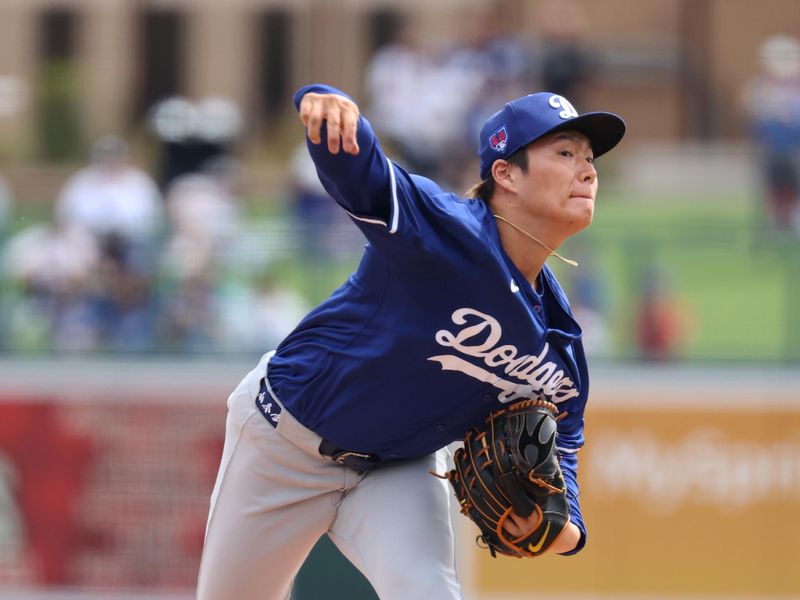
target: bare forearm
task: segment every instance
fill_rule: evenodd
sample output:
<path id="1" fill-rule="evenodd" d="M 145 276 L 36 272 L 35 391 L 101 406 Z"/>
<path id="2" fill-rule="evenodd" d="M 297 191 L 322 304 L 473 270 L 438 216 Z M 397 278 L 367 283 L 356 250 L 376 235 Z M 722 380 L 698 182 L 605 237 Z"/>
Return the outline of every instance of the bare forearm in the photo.
<path id="1" fill-rule="evenodd" d="M 550 548 L 550 552 L 559 554 L 573 550 L 577 545 L 580 539 L 581 535 L 580 531 L 576 525 L 569 521 L 560 536 L 554 540 Z"/>

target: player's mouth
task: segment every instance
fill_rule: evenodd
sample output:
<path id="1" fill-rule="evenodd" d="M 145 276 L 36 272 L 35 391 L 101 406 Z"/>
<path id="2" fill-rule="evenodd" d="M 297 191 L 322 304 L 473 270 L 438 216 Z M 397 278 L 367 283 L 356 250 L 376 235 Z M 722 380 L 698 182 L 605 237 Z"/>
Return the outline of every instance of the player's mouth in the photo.
<path id="1" fill-rule="evenodd" d="M 592 201 L 594 200 L 593 196 L 589 190 L 575 190 L 570 193 L 570 199 L 583 199 Z"/>

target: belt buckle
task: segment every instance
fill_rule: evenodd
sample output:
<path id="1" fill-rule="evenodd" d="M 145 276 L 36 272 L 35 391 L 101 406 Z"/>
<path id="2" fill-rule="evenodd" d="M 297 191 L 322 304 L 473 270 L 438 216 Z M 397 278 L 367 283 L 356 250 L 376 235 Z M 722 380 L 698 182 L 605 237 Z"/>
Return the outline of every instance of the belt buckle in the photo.
<path id="1" fill-rule="evenodd" d="M 331 458 L 335 463 L 352 469 L 360 473 L 365 473 L 377 467 L 380 463 L 378 457 L 373 454 L 363 453 L 351 451 L 342 451 Z"/>
<path id="2" fill-rule="evenodd" d="M 345 451 L 340 453 L 334 458 L 334 462 L 339 464 L 346 465 L 349 458 L 353 458 L 366 461 L 374 461 L 374 457 L 372 455 L 368 454 L 350 451 Z"/>

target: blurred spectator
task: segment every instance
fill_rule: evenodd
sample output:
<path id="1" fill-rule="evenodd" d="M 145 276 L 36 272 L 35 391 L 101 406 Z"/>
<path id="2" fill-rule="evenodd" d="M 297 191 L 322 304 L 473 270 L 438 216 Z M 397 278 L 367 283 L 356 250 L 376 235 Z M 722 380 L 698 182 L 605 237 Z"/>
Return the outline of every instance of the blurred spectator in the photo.
<path id="1" fill-rule="evenodd" d="M 289 164 L 291 208 L 300 230 L 299 237 L 302 249 L 306 257 L 315 260 L 322 260 L 331 258 L 341 254 L 342 249 L 337 242 L 344 236 L 364 241 L 359 232 L 353 228 L 346 215 L 325 190 L 319 179 L 313 162 L 304 142 L 296 147 Z M 352 252 L 352 245 L 346 248 Z"/>
<path id="2" fill-rule="evenodd" d="M 366 72 L 365 87 L 370 100 L 369 116 L 371 122 L 384 142 L 399 153 L 398 161 L 410 171 L 428 177 L 437 177 L 442 159 L 450 154 L 462 139 L 466 112 L 481 84 L 476 74 L 457 65 L 440 60 L 431 50 L 420 45 L 415 35 L 415 30 L 406 23 L 399 27 L 391 41 L 377 50 L 371 59 Z"/>
<path id="3" fill-rule="evenodd" d="M 374 54 L 367 68 L 365 86 L 370 100 L 369 117 L 380 137 L 400 154 L 399 161 L 412 172 L 436 179 L 454 190 L 463 185 L 464 162 L 473 159 L 480 127 L 496 106 L 523 93 L 531 85 L 525 74 L 529 72 L 529 52 L 507 25 L 511 20 L 505 2 L 499 1 L 489 5 L 466 8 L 462 12 L 462 37 L 446 47 L 434 48 L 422 46 L 408 23 L 401 24 L 390 41 Z"/>
<path id="4" fill-rule="evenodd" d="M 365 87 L 369 100 L 370 121 L 385 142 L 399 153 L 398 161 L 403 163 L 410 170 L 423 174 L 435 171 L 436 153 L 430 146 L 438 144 L 437 123 L 427 123 L 428 109 L 427 87 L 431 72 L 434 68 L 432 57 L 423 50 L 416 35 L 415 29 L 405 22 L 400 22 L 395 31 L 389 33 L 389 41 L 375 52 L 366 68 Z M 421 122 L 419 127 L 409 128 L 401 124 Z M 422 129 L 429 124 L 433 130 L 422 131 L 422 137 L 417 137 Z"/>
<path id="5" fill-rule="evenodd" d="M 163 309 L 161 329 L 162 342 L 165 347 L 185 351 L 209 351 L 215 348 L 217 328 L 217 316 L 215 290 L 215 280 L 211 273 L 194 273 L 176 282 L 167 292 L 168 301 Z"/>
<path id="6" fill-rule="evenodd" d="M 539 38 L 537 48 L 537 73 L 541 89 L 557 93 L 566 97 L 576 106 L 580 107 L 581 96 L 591 69 L 588 54 L 582 43 L 587 30 L 587 19 L 585 7 L 580 0 L 545 0 L 539 4 L 536 20 L 539 27 Z"/>
<path id="7" fill-rule="evenodd" d="M 642 277 L 640 298 L 635 317 L 635 334 L 639 358 L 654 361 L 664 361 L 679 358 L 690 333 L 690 314 L 685 304 L 673 291 L 664 273 L 656 268 L 649 268 Z"/>
<path id="8" fill-rule="evenodd" d="M 36 225 L 20 232 L 9 241 L 5 259 L 7 272 L 17 291 L 17 301 L 13 303 L 9 332 L 10 344 L 17 349 L 46 349 L 51 346 L 58 350 L 81 351 L 104 349 L 137 350 L 150 349 L 152 328 L 151 321 L 150 282 L 148 276 L 133 268 L 127 255 L 128 247 L 117 235 L 105 236 L 99 240 L 85 229 L 56 220 L 53 224 Z"/>
<path id="9" fill-rule="evenodd" d="M 94 235 L 100 240 L 107 236 L 116 236 L 123 243 L 139 250 L 147 246 L 159 232 L 162 222 L 162 211 L 160 194 L 152 178 L 141 170 L 131 165 L 128 144 L 120 138 L 108 137 L 97 141 L 91 152 L 91 164 L 71 177 L 60 192 L 56 202 L 56 216 L 63 224 L 82 227 Z"/>
<path id="10" fill-rule="evenodd" d="M 155 318 L 152 294 L 153 280 L 153 272 L 149 265 L 145 269 L 134 257 L 132 248 L 121 235 L 111 234 L 101 239 L 100 258 L 94 291 L 89 297 L 92 308 L 92 316 L 102 348 L 124 351 L 134 351 L 151 350 L 153 341 Z"/>
<path id="11" fill-rule="evenodd" d="M 764 40 L 759 50 L 760 73 L 750 82 L 746 91 L 746 106 L 751 122 L 751 131 L 753 138 L 761 153 L 762 172 L 765 188 L 764 197 L 765 211 L 771 225 L 778 230 L 800 230 L 800 40 L 787 35 L 774 35 Z"/>
<path id="12" fill-rule="evenodd" d="M 101 254 L 96 239 L 84 229 L 57 221 L 52 224 L 35 225 L 18 233 L 9 240 L 5 255 L 5 269 L 16 289 L 18 298 L 11 308 L 9 328 L 9 344 L 16 349 L 44 349 L 51 345 L 57 348 L 73 350 L 95 348 L 99 335 L 93 314 L 90 296 L 94 293 Z"/>
<path id="13" fill-rule="evenodd" d="M 198 171 L 215 159 L 226 157 L 232 153 L 232 145 L 242 130 L 242 121 L 240 109 L 230 100 L 222 97 L 208 97 L 196 103 L 182 97 L 172 97 L 163 100 L 155 105 L 150 112 L 149 119 L 150 128 L 162 143 L 162 149 L 158 174 L 159 184 L 163 190 L 168 189 L 177 177 Z"/>
<path id="14" fill-rule="evenodd" d="M 167 191 L 166 204 L 169 231 L 169 238 L 165 247 L 164 266 L 178 277 L 186 277 L 209 270 L 216 269 L 217 263 L 230 255 L 229 246 L 235 242 L 240 232 L 240 222 L 238 190 L 238 166 L 233 159 L 219 157 L 208 162 L 197 172 L 184 175 L 176 179 Z"/>
<path id="15" fill-rule="evenodd" d="M 474 158 L 481 126 L 490 115 L 507 101 L 533 91 L 534 83 L 529 77 L 531 56 L 528 46 L 522 43 L 510 26 L 513 13 L 505 0 L 496 0 L 485 5 L 479 5 L 463 11 L 462 35 L 455 45 L 447 50 L 441 60 L 441 69 L 455 81 L 460 82 L 458 89 L 459 102 L 454 105 L 454 117 L 461 121 L 455 128 L 456 135 L 448 151 L 449 157 L 444 165 L 454 170 L 440 175 L 460 188 L 468 184 L 462 180 L 465 172 L 474 172 L 467 168 L 468 161 Z"/>
<path id="16" fill-rule="evenodd" d="M 167 193 L 166 202 L 169 227 L 170 231 L 162 259 L 162 268 L 167 280 L 166 303 L 162 317 L 162 334 L 167 345 L 194 351 L 212 348 L 216 340 L 219 319 L 217 288 L 227 266 L 234 256 L 231 247 L 241 236 L 238 191 L 238 167 L 232 159 L 218 157 L 205 164 L 199 172 L 182 175 L 174 180 Z"/>
<path id="17" fill-rule="evenodd" d="M 157 252 L 156 244 L 163 225 L 163 209 L 159 192 L 155 183 L 146 173 L 130 164 L 128 144 L 120 138 L 108 137 L 98 141 L 92 149 L 91 164 L 70 178 L 56 201 L 56 219 L 66 227 L 83 229 L 94 236 L 100 252 L 98 267 L 90 298 L 91 312 L 90 318 L 98 344 L 117 349 L 138 350 L 147 348 L 152 340 L 151 285 Z"/>

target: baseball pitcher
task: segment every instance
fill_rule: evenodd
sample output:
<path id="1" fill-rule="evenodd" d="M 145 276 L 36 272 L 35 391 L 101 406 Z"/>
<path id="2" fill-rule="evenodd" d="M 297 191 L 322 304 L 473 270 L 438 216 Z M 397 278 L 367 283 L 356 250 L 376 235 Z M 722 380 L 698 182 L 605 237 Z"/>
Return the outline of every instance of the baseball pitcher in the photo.
<path id="1" fill-rule="evenodd" d="M 294 98 L 321 183 L 369 240 L 358 269 L 331 297 L 309 313 L 275 351 L 267 352 L 229 397 L 225 447 L 212 496 L 198 585 L 199 600 L 260 600 L 288 598 L 295 575 L 319 536 L 326 534 L 367 578 L 382 599 L 462 599 L 454 563 L 454 542 L 447 504 L 454 499 L 479 528 L 479 542 L 494 554 L 531 558 L 545 553 L 571 555 L 583 549 L 587 537 L 578 499 L 577 454 L 582 445 L 588 378 L 580 328 L 547 261 L 565 240 L 591 224 L 598 184 L 595 160 L 620 142 L 626 127 L 617 115 L 601 112 L 579 114 L 566 98 L 544 91 L 509 102 L 486 121 L 479 138 L 480 180 L 466 199 L 445 191 L 433 181 L 407 172 L 387 157 L 354 100 L 335 88 L 318 84 L 301 88 Z M 465 441 L 448 473 L 445 446 L 459 439 Z"/>

